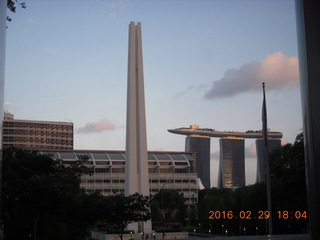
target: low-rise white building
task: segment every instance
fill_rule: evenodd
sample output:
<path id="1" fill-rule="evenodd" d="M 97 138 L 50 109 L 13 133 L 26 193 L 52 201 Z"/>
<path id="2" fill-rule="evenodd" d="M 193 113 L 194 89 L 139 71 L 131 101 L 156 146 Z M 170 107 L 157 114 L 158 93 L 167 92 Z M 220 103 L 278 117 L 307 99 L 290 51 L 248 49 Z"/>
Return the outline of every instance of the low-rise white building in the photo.
<path id="1" fill-rule="evenodd" d="M 41 151 L 42 154 L 50 154 L 55 160 L 60 159 L 62 163 L 68 165 L 76 162 L 84 155 L 87 159 L 84 164 L 89 170 L 91 174 L 82 176 L 81 188 L 82 186 L 87 193 L 97 191 L 104 195 L 119 194 L 124 194 L 125 186 L 125 151 L 94 151 L 71 150 L 69 151 Z M 186 152 L 148 152 L 149 187 L 150 193 L 152 195 L 156 194 L 162 189 L 171 189 L 176 190 L 180 193 L 183 193 L 187 205 L 198 202 L 198 188 L 199 190 L 197 173 L 195 171 L 195 154 Z"/>

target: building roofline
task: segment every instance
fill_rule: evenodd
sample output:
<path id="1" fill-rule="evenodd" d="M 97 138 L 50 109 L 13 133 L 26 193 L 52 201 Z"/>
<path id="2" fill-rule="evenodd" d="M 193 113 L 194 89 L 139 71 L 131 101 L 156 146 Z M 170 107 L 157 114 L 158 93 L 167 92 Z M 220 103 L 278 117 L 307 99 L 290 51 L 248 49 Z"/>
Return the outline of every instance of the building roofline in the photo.
<path id="1" fill-rule="evenodd" d="M 85 153 L 103 153 L 107 152 L 112 153 L 125 153 L 125 150 L 97 150 L 79 149 L 60 149 L 62 150 L 55 149 L 49 150 L 51 149 L 39 149 L 35 151 L 44 152 L 66 152 Z M 195 154 L 195 152 L 174 151 L 173 151 L 147 151 L 148 154 Z"/>
<path id="2" fill-rule="evenodd" d="M 32 123 L 49 124 L 60 124 L 69 125 L 73 125 L 73 122 L 59 121 L 46 121 L 36 120 L 32 120 L 16 119 L 4 119 L 4 122 L 15 122 Z"/>
<path id="3" fill-rule="evenodd" d="M 19 119 L 15 119 L 13 114 L 9 112 L 5 111 L 4 114 L 4 119 L 2 119 L 6 122 L 20 122 L 37 123 L 43 123 L 47 124 L 51 123 L 58 124 L 62 124 L 73 125 L 73 122 L 69 121 L 57 121 L 41 120 L 37 120 Z"/>

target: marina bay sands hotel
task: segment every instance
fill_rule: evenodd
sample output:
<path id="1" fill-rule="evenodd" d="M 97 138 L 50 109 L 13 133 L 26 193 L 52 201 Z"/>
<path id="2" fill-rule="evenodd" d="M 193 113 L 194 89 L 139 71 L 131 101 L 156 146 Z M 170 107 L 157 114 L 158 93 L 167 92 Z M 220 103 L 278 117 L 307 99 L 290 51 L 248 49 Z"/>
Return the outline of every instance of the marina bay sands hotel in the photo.
<path id="1" fill-rule="evenodd" d="M 169 132 L 177 134 L 186 135 L 185 146 L 185 151 L 190 152 L 196 152 L 196 167 L 198 175 L 201 180 L 204 187 L 210 188 L 210 137 L 219 137 L 220 147 L 219 168 L 218 175 L 218 188 L 236 188 L 245 186 L 245 138 L 256 139 L 257 169 L 256 182 L 266 181 L 266 167 L 265 165 L 266 161 L 264 151 L 264 146 L 262 132 L 260 131 L 235 132 L 217 131 L 210 129 L 202 129 L 197 125 L 191 125 L 190 128 L 181 128 L 168 130 Z M 281 147 L 282 132 L 272 132 L 268 131 L 268 149 L 269 153 Z"/>

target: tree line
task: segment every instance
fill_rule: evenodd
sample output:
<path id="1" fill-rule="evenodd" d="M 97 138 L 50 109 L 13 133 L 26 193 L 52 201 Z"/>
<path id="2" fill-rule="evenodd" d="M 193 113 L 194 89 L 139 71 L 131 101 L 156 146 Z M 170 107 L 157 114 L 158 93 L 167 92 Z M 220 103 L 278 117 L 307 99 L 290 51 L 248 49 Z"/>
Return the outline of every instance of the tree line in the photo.
<path id="1" fill-rule="evenodd" d="M 304 154 L 303 137 L 303 133 L 297 135 L 294 144 L 289 143 L 283 146 L 278 150 L 274 151 L 270 156 L 271 198 L 272 196 L 272 209 L 271 213 L 268 212 L 267 204 L 266 183 L 258 183 L 233 190 L 212 188 L 203 190 L 199 192 L 198 214 L 198 226 L 199 230 L 213 234 L 226 235 L 246 235 L 267 234 L 267 221 L 268 217 L 272 217 L 274 234 L 287 234 L 306 233 L 308 226 L 308 216 Z"/>
<path id="2" fill-rule="evenodd" d="M 121 239 L 127 225 L 132 222 L 140 222 L 152 219 L 154 230 L 158 231 L 181 230 L 214 235 L 248 235 L 265 234 L 267 230 L 267 218 L 272 215 L 274 234 L 302 233 L 306 231 L 308 223 L 303 143 L 303 135 L 299 134 L 293 144 L 287 144 L 276 151 L 270 156 L 270 161 L 272 200 L 272 212 L 268 214 L 267 207 L 266 184 L 262 183 L 252 185 L 236 189 L 219 189 L 215 188 L 200 190 L 198 194 L 199 201 L 186 206 L 184 196 L 173 190 L 162 190 L 151 198 L 136 194 L 128 196 L 120 195 L 104 196 L 96 192 L 87 195 L 80 187 L 81 176 L 88 173 L 82 162 L 87 160 L 82 158 L 74 164 L 66 166 L 46 155 L 39 154 L 35 151 L 24 150 L 14 148 L 4 149 L 3 154 L 2 209 L 1 220 L 4 227 L 5 240 L 33 238 L 50 240 L 55 239 L 85 239 L 91 230 L 98 229 L 107 233 L 118 233 Z"/>
<path id="3" fill-rule="evenodd" d="M 87 173 L 87 169 L 81 163 L 87 159 L 82 158 L 76 163 L 69 166 L 65 166 L 59 161 L 53 160 L 50 156 L 38 154 L 36 151 L 31 151 L 13 148 L 3 150 L 3 162 L 2 203 L 1 215 L 3 219 L 5 239 L 44 239 L 48 240 L 60 239 L 77 240 L 86 238 L 91 230 L 98 226 L 103 230 L 107 232 L 117 232 L 121 238 L 125 228 L 129 223 L 134 222 L 145 221 L 151 218 L 150 205 L 150 198 L 138 194 L 134 194 L 126 197 L 123 195 L 104 196 L 99 193 L 86 194 L 83 189 L 80 188 L 81 176 Z"/>

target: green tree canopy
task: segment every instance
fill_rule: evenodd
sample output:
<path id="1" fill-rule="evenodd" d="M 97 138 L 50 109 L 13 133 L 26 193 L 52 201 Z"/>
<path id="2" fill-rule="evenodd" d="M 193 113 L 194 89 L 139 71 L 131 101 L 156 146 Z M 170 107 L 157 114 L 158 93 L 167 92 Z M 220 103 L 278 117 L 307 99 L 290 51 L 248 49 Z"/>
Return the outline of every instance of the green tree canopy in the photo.
<path id="1" fill-rule="evenodd" d="M 181 195 L 178 191 L 166 189 L 161 189 L 158 193 L 154 195 L 153 200 L 153 206 L 158 206 L 159 210 L 155 208 L 152 210 L 156 212 L 161 215 L 156 216 L 154 214 L 152 219 L 167 222 L 174 222 L 172 221 L 183 223 L 183 222 L 187 215 L 186 211 L 185 200 L 182 193 Z"/>
<path id="2" fill-rule="evenodd" d="M 150 199 L 137 193 L 126 197 L 122 195 L 104 196 L 96 192 L 91 194 L 85 194 L 84 190 L 80 188 L 81 176 L 87 173 L 87 168 L 82 165 L 83 161 L 87 161 L 85 157 L 80 157 L 78 162 L 68 166 L 63 165 L 59 160 L 55 161 L 48 155 L 42 155 L 35 151 L 31 151 L 13 148 L 3 150 L 3 170 L 2 213 L 5 231 L 5 239 L 10 240 L 34 238 L 36 233 L 37 239 L 50 240 L 80 240 L 86 238 L 90 230 L 98 223 L 112 224 L 122 237 L 125 227 L 132 222 L 141 222 L 149 220 L 151 216 L 150 209 Z"/>
<path id="3" fill-rule="evenodd" d="M 81 174 L 85 173 L 85 168 L 80 163 L 67 167 L 63 165 L 58 161 L 54 161 L 50 156 L 40 154 L 35 151 L 31 151 L 13 148 L 3 150 L 3 170 L 2 193 L 2 212 L 1 216 L 3 217 L 6 239 L 25 239 L 36 234 L 38 239 L 80 239 L 86 235 L 88 229 L 94 222 L 87 221 L 85 212 L 86 208 L 83 206 L 87 197 L 80 188 Z M 79 223 L 81 220 L 83 228 L 78 228 L 75 223 Z"/>
<path id="4" fill-rule="evenodd" d="M 305 164 L 304 153 L 303 132 L 297 135 L 294 144 L 289 143 L 283 146 L 278 150 L 273 153 L 270 157 L 271 188 L 272 192 L 272 206 L 274 215 L 274 232 L 277 233 L 301 233 L 302 229 L 307 229 L 307 219 L 300 219 L 297 221 L 294 217 L 287 220 L 279 219 L 277 215 L 277 211 L 285 211 L 294 212 L 298 211 L 302 212 L 307 210 L 307 194 L 306 185 Z"/>
<path id="5" fill-rule="evenodd" d="M 307 227 L 308 220 L 298 214 L 307 211 L 307 201 L 305 171 L 303 138 L 303 134 L 300 133 L 293 144 L 286 144 L 270 155 L 271 192 L 272 202 L 273 230 L 275 234 L 304 233 Z M 244 233 L 242 229 L 246 228 L 246 234 L 265 234 L 266 225 L 264 220 L 258 220 L 257 217 L 260 210 L 261 217 L 267 216 L 262 212 L 267 210 L 267 204 L 266 183 L 258 183 L 253 185 L 247 186 L 233 190 L 229 189 L 206 189 L 199 191 L 198 217 L 198 221 L 201 225 L 202 230 L 207 232 L 209 228 L 212 233 L 222 234 L 222 231 L 228 229 L 229 234 L 239 235 Z M 238 218 L 227 219 L 227 211 L 232 211 L 232 214 L 238 214 L 241 210 L 247 217 L 250 213 L 252 218 L 239 219 L 239 215 L 234 215 Z M 287 219 L 280 219 L 278 211 L 282 212 L 287 211 L 292 214 Z M 215 215 L 214 219 L 208 219 L 210 211 L 217 211 L 225 214 Z M 299 219 L 297 219 L 294 215 L 297 210 Z"/>
<path id="6" fill-rule="evenodd" d="M 123 234 L 126 227 L 131 223 L 136 222 L 140 223 L 148 221 L 151 217 L 150 204 L 150 198 L 137 193 L 128 196 L 120 195 L 122 194 L 104 197 L 104 203 L 101 209 L 104 214 L 101 221 L 112 224 L 115 228 L 118 233 L 119 237 L 122 239 Z"/>

